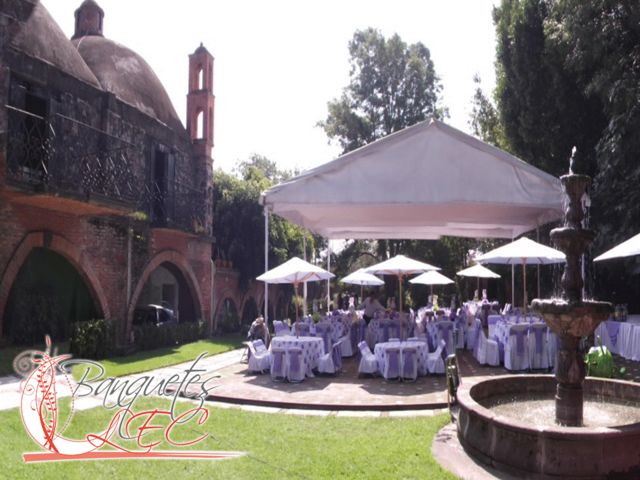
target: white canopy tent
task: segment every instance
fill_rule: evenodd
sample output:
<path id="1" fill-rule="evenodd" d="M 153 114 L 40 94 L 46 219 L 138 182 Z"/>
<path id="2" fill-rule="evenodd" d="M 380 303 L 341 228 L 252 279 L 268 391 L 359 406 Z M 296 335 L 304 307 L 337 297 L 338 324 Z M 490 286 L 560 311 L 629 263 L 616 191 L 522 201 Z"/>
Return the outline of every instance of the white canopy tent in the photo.
<path id="1" fill-rule="evenodd" d="M 560 183 L 558 179 L 501 150 L 436 120 L 419 123 L 374 142 L 271 188 L 262 194 L 261 202 L 269 211 L 327 238 L 374 239 L 436 239 L 443 235 L 479 238 L 515 238 L 523 233 L 562 216 Z"/>
<path id="2" fill-rule="evenodd" d="M 545 223 L 562 218 L 562 194 L 559 180 L 515 157 L 437 120 L 429 120 L 402 130 L 358 149 L 267 190 L 260 198 L 265 210 L 265 232 L 268 228 L 268 212 L 276 214 L 315 233 L 330 239 L 436 239 L 443 235 L 479 238 L 514 238 Z"/>

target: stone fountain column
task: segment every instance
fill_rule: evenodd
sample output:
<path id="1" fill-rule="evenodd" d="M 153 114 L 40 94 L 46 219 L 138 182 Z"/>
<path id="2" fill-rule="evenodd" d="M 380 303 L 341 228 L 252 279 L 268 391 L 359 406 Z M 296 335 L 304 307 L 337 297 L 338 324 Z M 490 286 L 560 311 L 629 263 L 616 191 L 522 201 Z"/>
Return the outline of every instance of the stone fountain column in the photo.
<path id="1" fill-rule="evenodd" d="M 566 263 L 561 282 L 563 293 L 562 299 L 542 300 L 537 299 L 532 302 L 532 309 L 539 313 L 560 340 L 556 361 L 556 373 L 557 387 L 555 400 L 556 404 L 556 423 L 565 426 L 583 426 L 583 393 L 582 386 L 586 371 L 583 356 L 579 349 L 580 337 L 591 335 L 599 323 L 607 318 L 612 310 L 612 305 L 607 302 L 589 301 L 582 299 L 583 281 L 581 271 L 581 262 L 582 256 L 594 238 L 594 231 L 583 228 L 582 223 L 584 215 L 581 199 L 591 181 L 590 177 L 571 173 L 560 178 L 568 200 L 563 227 L 553 229 L 550 235 L 557 248 L 566 254 Z"/>

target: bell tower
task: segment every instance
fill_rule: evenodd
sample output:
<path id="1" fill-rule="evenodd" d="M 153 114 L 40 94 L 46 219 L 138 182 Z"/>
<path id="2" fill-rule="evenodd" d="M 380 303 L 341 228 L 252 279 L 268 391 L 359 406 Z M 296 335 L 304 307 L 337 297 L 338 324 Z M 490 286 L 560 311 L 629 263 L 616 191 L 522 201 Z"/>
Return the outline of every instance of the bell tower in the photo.
<path id="1" fill-rule="evenodd" d="M 187 102 L 186 128 L 192 144 L 194 161 L 199 172 L 200 187 L 205 193 L 206 212 L 205 217 L 205 228 L 210 236 L 213 219 L 213 166 L 212 149 L 214 145 L 214 106 L 215 98 L 213 92 L 213 66 L 214 58 L 201 43 L 194 53 L 189 56 L 189 72 Z"/>
<path id="2" fill-rule="evenodd" d="M 211 158 L 211 153 L 214 143 L 213 139 L 214 131 L 214 106 L 215 98 L 213 92 L 213 66 L 214 58 L 201 43 L 194 53 L 189 56 L 189 76 L 187 102 L 187 129 L 197 154 Z"/>

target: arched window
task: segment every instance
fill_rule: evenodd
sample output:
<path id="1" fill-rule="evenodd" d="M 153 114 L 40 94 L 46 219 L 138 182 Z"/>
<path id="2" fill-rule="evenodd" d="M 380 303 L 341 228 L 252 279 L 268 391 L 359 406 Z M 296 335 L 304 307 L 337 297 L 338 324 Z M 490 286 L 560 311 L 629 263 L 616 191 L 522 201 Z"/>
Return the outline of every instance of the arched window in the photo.
<path id="1" fill-rule="evenodd" d="M 200 90 L 204 89 L 204 70 L 202 66 L 200 64 L 198 67 L 198 76 L 197 74 L 198 82 L 198 90 Z"/>
<path id="2" fill-rule="evenodd" d="M 196 126 L 197 138 L 200 139 L 204 138 L 204 113 L 201 109 L 197 114 L 196 119 Z"/>

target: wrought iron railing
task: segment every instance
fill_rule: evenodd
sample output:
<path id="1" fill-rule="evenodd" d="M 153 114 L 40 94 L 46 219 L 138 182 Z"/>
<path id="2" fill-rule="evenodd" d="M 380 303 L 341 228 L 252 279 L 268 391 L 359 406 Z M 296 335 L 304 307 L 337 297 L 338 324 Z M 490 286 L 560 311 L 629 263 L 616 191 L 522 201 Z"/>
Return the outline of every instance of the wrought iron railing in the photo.
<path id="1" fill-rule="evenodd" d="M 157 227 L 175 228 L 200 234 L 208 234 L 208 229 L 205 223 L 205 213 L 206 205 L 204 192 L 177 182 L 163 184 L 153 183 L 147 193 L 149 200 L 149 209 L 151 216 L 152 224 Z"/>
<path id="2" fill-rule="evenodd" d="M 143 152 L 139 147 L 85 124 L 59 114 L 44 117 L 7 105 L 8 120 L 7 155 L 7 180 L 13 184 L 32 191 L 56 194 L 86 201 L 90 200 L 121 206 L 131 210 L 145 213 L 155 226 L 177 228 L 196 233 L 207 233 L 205 222 L 205 193 L 176 182 L 160 185 L 147 181 L 149 177 Z"/>

